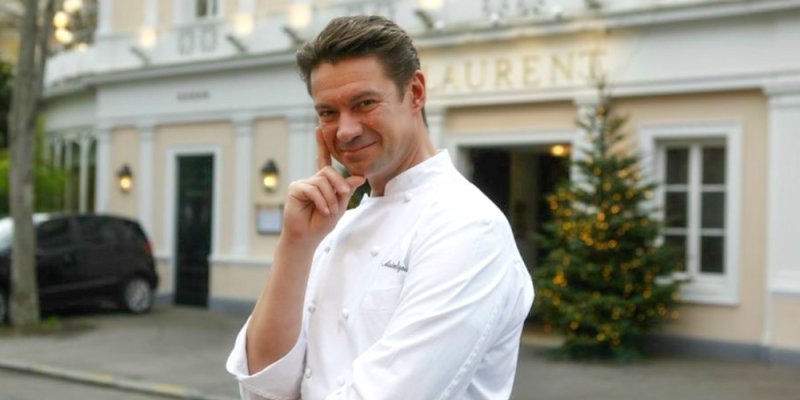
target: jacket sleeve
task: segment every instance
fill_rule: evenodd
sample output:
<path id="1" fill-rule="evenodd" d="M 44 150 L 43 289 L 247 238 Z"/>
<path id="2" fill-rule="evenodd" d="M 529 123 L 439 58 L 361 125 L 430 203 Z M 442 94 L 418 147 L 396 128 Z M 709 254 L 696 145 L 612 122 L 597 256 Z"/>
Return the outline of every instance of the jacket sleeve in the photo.
<path id="1" fill-rule="evenodd" d="M 302 330 L 293 348 L 282 358 L 260 371 L 250 374 L 248 368 L 246 350 L 246 333 L 248 321 L 239 332 L 226 364 L 226 370 L 238 380 L 241 400 L 294 400 L 300 398 L 300 384 L 303 372 L 306 344 L 304 329 Z"/>
<path id="2" fill-rule="evenodd" d="M 516 355 L 523 321 L 527 314 L 533 298 L 532 283 L 522 263 L 505 219 L 491 216 L 486 218 L 475 218 L 471 221 L 428 226 L 415 239 L 409 262 L 409 271 L 395 309 L 381 338 L 352 363 L 352 376 L 337 391 L 328 395 L 326 399 L 460 399 L 465 397 L 467 389 L 489 348 L 503 337 Z M 509 392 L 516 365 L 500 362 L 493 365 L 493 375 L 502 376 Z"/>

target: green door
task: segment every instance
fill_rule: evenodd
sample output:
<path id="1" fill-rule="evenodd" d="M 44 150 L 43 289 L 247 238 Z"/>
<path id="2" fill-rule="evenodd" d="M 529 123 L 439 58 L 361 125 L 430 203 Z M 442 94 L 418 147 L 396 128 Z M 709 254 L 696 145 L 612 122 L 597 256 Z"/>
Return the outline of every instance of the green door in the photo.
<path id="1" fill-rule="evenodd" d="M 177 218 L 177 262 L 175 304 L 206 307 L 208 302 L 209 274 L 209 264 L 208 260 L 211 250 L 213 174 L 214 169 L 213 156 L 203 155 L 199 156 L 182 156 L 178 158 L 177 206 L 176 210 Z"/>

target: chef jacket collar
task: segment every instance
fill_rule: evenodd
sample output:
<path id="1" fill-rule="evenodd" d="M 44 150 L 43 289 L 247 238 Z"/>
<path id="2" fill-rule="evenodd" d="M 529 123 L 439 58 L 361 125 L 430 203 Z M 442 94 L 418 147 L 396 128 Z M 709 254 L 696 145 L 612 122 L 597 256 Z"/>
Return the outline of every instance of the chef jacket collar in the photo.
<path id="1" fill-rule="evenodd" d="M 452 167 L 452 162 L 448 150 L 440 150 L 436 155 L 404 171 L 395 177 L 388 181 L 385 187 L 383 196 L 375 197 L 365 195 L 362 201 L 376 201 L 381 198 L 389 198 L 409 191 L 431 181 L 433 177 Z"/>

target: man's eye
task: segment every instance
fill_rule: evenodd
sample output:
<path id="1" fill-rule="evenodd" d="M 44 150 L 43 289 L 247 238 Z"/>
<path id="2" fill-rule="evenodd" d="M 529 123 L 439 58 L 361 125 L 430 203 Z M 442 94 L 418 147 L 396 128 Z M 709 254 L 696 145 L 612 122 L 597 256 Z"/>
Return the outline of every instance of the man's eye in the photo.
<path id="1" fill-rule="evenodd" d="M 376 101 L 372 100 L 363 100 L 359 102 L 359 106 L 362 108 L 366 108 L 370 107 L 376 103 Z"/>
<path id="2" fill-rule="evenodd" d="M 318 117 L 322 119 L 324 119 L 332 117 L 334 113 L 332 112 L 334 111 L 326 110 L 322 110 L 318 112 Z"/>

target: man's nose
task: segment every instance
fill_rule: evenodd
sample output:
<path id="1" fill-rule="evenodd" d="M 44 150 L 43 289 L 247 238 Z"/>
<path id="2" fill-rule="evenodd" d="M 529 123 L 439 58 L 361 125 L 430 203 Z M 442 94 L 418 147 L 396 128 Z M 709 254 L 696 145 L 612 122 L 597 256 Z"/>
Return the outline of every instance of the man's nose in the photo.
<path id="1" fill-rule="evenodd" d="M 342 143 L 348 143 L 360 136 L 362 132 L 362 127 L 360 121 L 356 117 L 349 113 L 341 113 L 338 123 L 337 140 Z"/>

